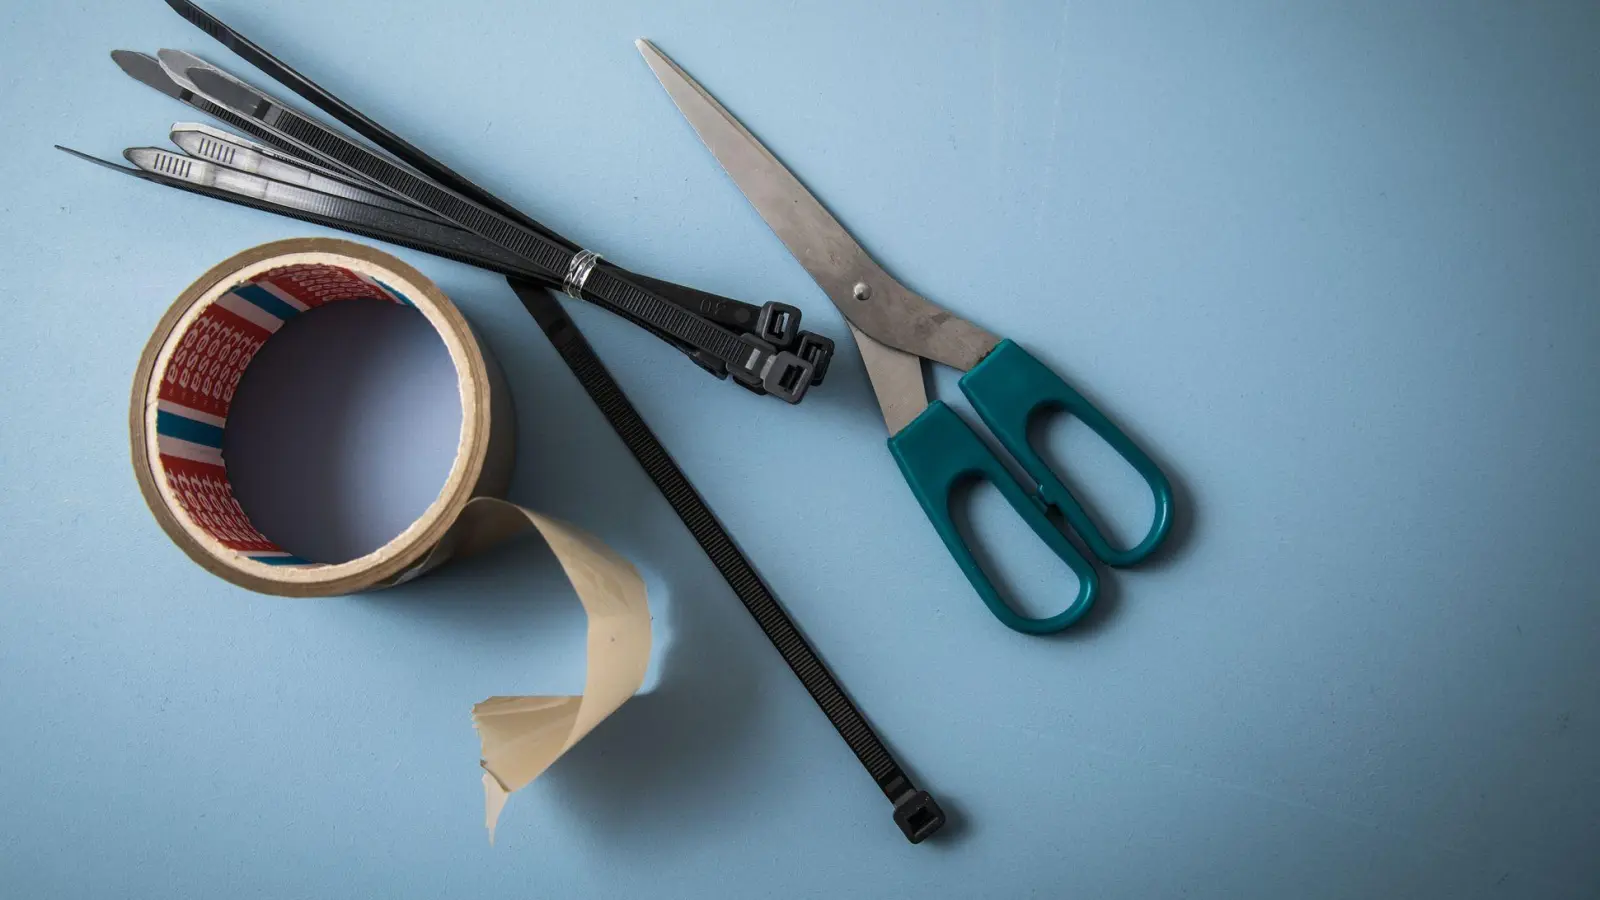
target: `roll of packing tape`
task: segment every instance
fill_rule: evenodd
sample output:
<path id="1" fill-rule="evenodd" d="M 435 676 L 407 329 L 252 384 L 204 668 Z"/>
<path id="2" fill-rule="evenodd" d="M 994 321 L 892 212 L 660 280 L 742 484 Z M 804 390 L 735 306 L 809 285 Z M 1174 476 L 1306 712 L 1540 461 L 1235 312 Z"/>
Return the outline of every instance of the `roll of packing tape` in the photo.
<path id="1" fill-rule="evenodd" d="M 643 581 L 630 563 L 579 529 L 500 499 L 511 477 L 514 437 L 511 400 L 498 368 L 451 300 L 417 270 L 388 254 L 348 241 L 320 238 L 279 241 L 244 251 L 214 267 L 182 293 L 158 324 L 140 360 L 132 391 L 130 421 L 132 461 L 143 496 L 162 528 L 189 557 L 211 572 L 248 590 L 293 597 L 329 596 L 389 587 L 417 577 L 454 556 L 466 555 L 521 533 L 534 532 L 550 546 L 587 612 L 587 668 L 584 692 L 576 696 L 494 697 L 473 706 L 473 719 L 482 740 L 486 817 L 490 837 L 508 794 L 529 783 L 641 687 L 650 655 L 650 618 Z M 462 413 L 459 441 L 446 483 L 421 516 L 397 536 L 369 554 L 344 562 L 324 562 L 296 557 L 256 529 L 235 497 L 222 448 L 233 393 L 255 354 L 287 320 L 324 305 L 350 299 L 373 299 L 415 307 L 440 335 L 456 372 Z"/>

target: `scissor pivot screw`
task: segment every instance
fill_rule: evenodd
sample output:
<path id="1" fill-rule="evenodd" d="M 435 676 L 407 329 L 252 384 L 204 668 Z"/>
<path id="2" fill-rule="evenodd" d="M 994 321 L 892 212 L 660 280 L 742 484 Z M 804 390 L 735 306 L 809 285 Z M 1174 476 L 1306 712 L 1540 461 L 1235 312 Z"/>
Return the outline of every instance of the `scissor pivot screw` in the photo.
<path id="1" fill-rule="evenodd" d="M 872 292 L 871 287 L 864 282 L 857 282 L 853 288 L 853 295 L 856 300 L 863 301 L 870 299 Z"/>

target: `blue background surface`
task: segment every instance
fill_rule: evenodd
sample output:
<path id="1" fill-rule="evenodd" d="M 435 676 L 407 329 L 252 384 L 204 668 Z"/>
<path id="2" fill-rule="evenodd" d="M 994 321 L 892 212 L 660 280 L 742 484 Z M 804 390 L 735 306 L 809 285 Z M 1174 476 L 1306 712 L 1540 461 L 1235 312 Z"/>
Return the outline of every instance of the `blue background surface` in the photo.
<path id="1" fill-rule="evenodd" d="M 1595 897 L 1600 879 L 1600 557 L 1594 547 L 1600 490 L 1600 181 L 1600 14 L 1591 3 L 1022 3 L 560 4 L 217 0 L 212 9 L 343 97 L 574 239 L 634 268 L 738 297 L 793 301 L 842 347 L 827 384 L 795 408 L 715 382 L 649 337 L 589 307 L 571 310 L 641 410 L 907 764 L 962 820 L 943 841 L 907 846 L 882 799 L 498 279 L 403 250 L 471 315 L 506 368 L 520 411 L 516 499 L 597 531 L 648 573 L 664 650 L 656 684 L 509 805 L 496 848 L 484 841 L 470 703 L 492 694 L 571 690 L 581 681 L 581 614 L 540 556 L 503 552 L 382 595 L 300 602 L 250 595 L 204 573 L 167 541 L 141 503 L 127 460 L 127 385 L 144 339 L 169 301 L 210 265 L 250 245 L 317 229 L 112 176 L 53 151 L 56 142 L 112 157 L 195 115 L 118 73 L 108 50 L 184 47 L 251 78 L 254 73 L 155 1 L 11 5 L 3 15 L 0 368 L 0 886 L 17 897 L 661 896 Z M 1056 640 L 1023 638 L 988 617 L 896 475 L 862 368 L 839 318 L 692 136 L 631 45 L 654 38 L 792 166 L 889 269 L 933 299 L 1022 342 L 1132 429 L 1181 482 L 1184 522 L 1160 564 L 1108 577 L 1115 590 L 1086 626 Z M 1067 590 L 1064 572 L 983 494 L 973 510 L 1033 609 Z M 1129 522 L 1141 511 L 1125 477 L 1059 428 L 1052 433 Z"/>

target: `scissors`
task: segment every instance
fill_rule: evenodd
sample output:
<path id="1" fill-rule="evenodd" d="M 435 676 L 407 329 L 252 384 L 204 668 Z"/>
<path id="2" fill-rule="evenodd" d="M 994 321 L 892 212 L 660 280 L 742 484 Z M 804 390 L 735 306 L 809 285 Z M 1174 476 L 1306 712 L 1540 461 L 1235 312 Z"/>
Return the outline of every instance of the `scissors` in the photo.
<path id="1" fill-rule="evenodd" d="M 1056 508 L 1096 559 L 1114 568 L 1134 565 L 1153 553 L 1170 531 L 1173 500 L 1170 482 L 1152 459 L 1084 397 L 1014 341 L 1001 338 L 916 294 L 886 273 L 787 168 L 706 91 L 651 43 L 641 39 L 635 44 L 675 104 L 747 199 L 848 321 L 890 434 L 887 445 L 912 491 L 951 554 L 992 613 L 1006 626 L 1027 634 L 1052 634 L 1077 622 L 1092 606 L 1100 585 L 1094 567 L 1053 523 L 1046 510 Z M 949 508 L 955 489 L 976 478 L 991 481 L 1040 539 L 1078 575 L 1078 594 L 1068 607 L 1054 616 L 1031 618 L 1017 613 L 1002 598 L 956 527 Z M 1155 500 L 1153 518 L 1143 539 L 1130 549 L 1114 547 L 1075 496 L 1029 443 L 1028 426 L 1034 415 L 1059 408 L 1088 426 L 1143 477 Z M 964 371 L 958 385 L 979 417 L 1037 485 L 1030 489 L 1020 484 L 976 433 L 946 403 L 928 396 L 921 360 L 927 359 Z"/>

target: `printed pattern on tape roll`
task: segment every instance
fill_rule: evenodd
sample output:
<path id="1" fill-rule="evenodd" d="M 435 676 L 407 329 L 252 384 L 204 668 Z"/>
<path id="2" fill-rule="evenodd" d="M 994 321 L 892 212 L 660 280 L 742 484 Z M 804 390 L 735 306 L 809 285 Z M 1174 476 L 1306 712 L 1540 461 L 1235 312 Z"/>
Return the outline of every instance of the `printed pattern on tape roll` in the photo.
<path id="1" fill-rule="evenodd" d="M 349 300 L 379 300 L 413 307 L 404 294 L 373 276 L 327 263 L 301 263 L 272 269 L 234 286 L 205 306 L 176 340 L 159 381 L 156 428 L 161 466 L 182 510 L 200 528 L 225 547 L 258 562 L 274 565 L 317 565 L 284 551 L 252 525 L 234 495 L 221 452 L 227 417 L 241 377 L 260 348 L 292 317 L 330 303 Z"/>

